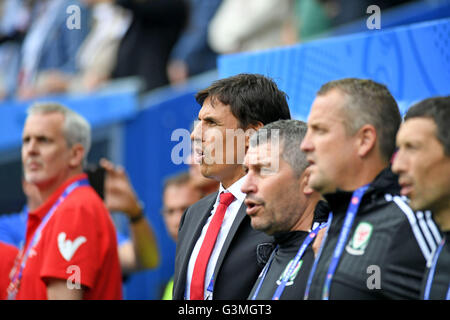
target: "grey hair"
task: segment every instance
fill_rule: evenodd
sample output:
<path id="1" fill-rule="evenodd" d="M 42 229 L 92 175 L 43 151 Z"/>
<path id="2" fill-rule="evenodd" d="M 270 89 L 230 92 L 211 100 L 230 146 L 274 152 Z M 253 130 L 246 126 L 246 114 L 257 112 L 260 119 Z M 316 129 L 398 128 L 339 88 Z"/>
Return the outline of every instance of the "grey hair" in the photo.
<path id="1" fill-rule="evenodd" d="M 59 113 L 63 115 L 64 117 L 63 131 L 68 147 L 71 147 L 75 144 L 80 143 L 84 148 L 85 152 L 83 161 L 85 164 L 91 145 L 91 129 L 90 125 L 84 117 L 72 110 L 58 103 L 50 102 L 43 103 L 34 103 L 27 111 L 27 116 L 38 114 Z"/>
<path id="2" fill-rule="evenodd" d="M 279 120 L 274 122 L 273 122 L 266 125 L 253 134 L 250 139 L 250 146 L 255 147 L 261 144 L 270 142 L 273 143 L 272 138 L 276 139 L 277 135 L 279 139 L 280 155 L 291 167 L 297 177 L 300 177 L 303 172 L 309 165 L 306 158 L 306 154 L 299 148 L 307 132 L 307 125 L 305 122 L 298 120 Z"/>

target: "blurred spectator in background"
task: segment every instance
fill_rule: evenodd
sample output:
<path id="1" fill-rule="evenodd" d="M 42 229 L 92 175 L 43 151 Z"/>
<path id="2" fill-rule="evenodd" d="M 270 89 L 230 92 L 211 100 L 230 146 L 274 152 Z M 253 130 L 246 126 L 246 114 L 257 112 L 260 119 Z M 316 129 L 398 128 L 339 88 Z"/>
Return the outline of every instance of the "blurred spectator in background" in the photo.
<path id="1" fill-rule="evenodd" d="M 121 40 L 130 25 L 132 16 L 130 12 L 114 4 L 113 0 L 81 0 L 92 12 L 91 20 L 89 22 L 90 30 L 87 36 L 80 46 L 75 56 L 75 61 L 76 73 L 72 74 L 64 73 L 60 70 L 57 84 L 56 86 L 43 88 L 42 94 L 49 93 L 53 91 L 85 92 L 89 92 L 97 89 L 109 79 L 116 63 L 118 48 Z M 57 71 L 53 72 L 54 79 Z"/>
<path id="2" fill-rule="evenodd" d="M 76 62 L 80 72 L 70 82 L 68 89 L 71 91 L 91 91 L 96 89 L 109 79 L 116 64 L 118 49 L 120 42 L 130 25 L 132 17 L 131 13 L 127 10 L 114 4 L 114 0 L 81 0 L 87 5 L 91 7 L 92 11 L 92 21 L 91 30 L 79 50 L 76 57 Z"/>
<path id="3" fill-rule="evenodd" d="M 102 159 L 100 163 L 102 167 L 106 170 L 104 184 L 104 202 L 107 208 L 111 212 L 124 212 L 130 220 L 130 224 L 131 238 L 117 229 L 118 247 L 119 257 L 122 273 L 125 275 L 138 270 L 153 268 L 157 267 L 159 263 L 159 253 L 156 240 L 152 229 L 143 213 L 144 209 L 135 192 L 130 182 L 126 173 L 122 167 L 116 166 L 106 159 Z M 42 203 L 37 187 L 35 185 L 22 180 L 22 186 L 28 202 L 20 213 L 4 214 L 0 215 L 0 241 L 13 245 L 18 248 L 21 248 L 25 239 L 25 233 L 28 216 L 28 212 L 32 212 L 39 208 Z"/>
<path id="4" fill-rule="evenodd" d="M 177 84 L 185 82 L 188 77 L 216 68 L 216 54 L 210 47 L 207 40 L 207 33 L 209 24 L 222 0 L 189 0 L 188 23 L 172 51 L 169 63 L 167 69 L 168 77 L 171 84 Z"/>
<path id="5" fill-rule="evenodd" d="M 292 0 L 286 0 L 282 1 L 276 0 L 249 0 L 245 1 L 237 0 L 223 0 L 210 24 L 208 37 L 211 48 L 221 54 L 236 52 L 266 49 L 284 44 L 282 35 L 285 22 L 292 15 Z"/>
<path id="6" fill-rule="evenodd" d="M 187 209 L 189 207 L 196 202 L 201 199 L 202 195 L 200 191 L 194 187 L 191 180 L 192 180 L 188 172 L 183 172 L 167 179 L 165 182 L 163 190 L 163 208 L 162 213 L 167 231 L 172 239 L 176 242 L 177 240 L 179 225 L 182 216 Z M 164 300 L 172 300 L 173 280 L 173 276 L 169 281 L 164 291 L 162 298 Z"/>
<path id="7" fill-rule="evenodd" d="M 186 22 L 187 10 L 186 4 L 184 0 L 116 0 L 116 4 L 130 10 L 133 16 L 131 24 L 123 38 L 119 46 L 116 65 L 111 76 L 115 78 L 138 76 L 144 80 L 142 90 L 146 91 L 169 83 L 167 75 L 167 65 L 170 54 Z"/>
<path id="8" fill-rule="evenodd" d="M 168 232 L 171 238 L 176 242 L 178 233 L 179 223 L 182 215 L 188 207 L 199 200 L 202 195 L 199 190 L 194 187 L 192 183 L 191 178 L 188 172 L 183 172 L 167 179 L 165 182 L 163 190 L 163 209 L 162 211 L 165 224 Z"/>
<path id="9" fill-rule="evenodd" d="M 332 26 L 336 26 L 354 21 L 355 20 L 367 16 L 367 8 L 372 5 L 376 5 L 382 10 L 390 8 L 410 1 L 412 0 L 318 0 L 323 4 L 325 9 L 330 17 Z"/>
<path id="10" fill-rule="evenodd" d="M 294 22 L 292 26 L 292 31 L 294 35 L 294 42 L 304 42 L 325 31 L 331 27 L 331 20 L 325 6 L 325 1 L 317 0 L 294 0 Z"/>
<path id="11" fill-rule="evenodd" d="M 110 212 L 122 212 L 126 214 L 129 219 L 130 223 L 131 238 L 126 237 L 119 247 L 119 256 L 122 272 L 126 274 L 141 269 L 156 268 L 159 263 L 159 253 L 155 235 L 144 214 L 144 206 L 139 200 L 137 195 L 123 167 L 117 166 L 105 159 L 101 159 L 100 164 L 106 171 L 104 186 L 105 194 L 104 201 L 106 206 Z"/>
<path id="12" fill-rule="evenodd" d="M 89 32 L 89 12 L 78 0 L 43 0 L 32 2 L 31 13 L 31 23 L 24 40 L 21 51 L 21 63 L 20 67 L 18 97 L 24 99 L 28 99 L 50 93 L 63 91 L 66 82 L 65 75 L 77 73 L 76 54 L 81 44 Z M 75 15 L 74 24 L 74 28 L 69 28 L 70 12 Z M 70 6 L 75 6 L 75 11 L 68 10 Z"/>
<path id="13" fill-rule="evenodd" d="M 407 0 L 287 0 L 281 1 L 269 0 L 57 0 L 4 0 L 0 4 L 0 100 L 12 98 L 15 94 L 22 99 L 29 99 L 49 94 L 67 92 L 90 92 L 103 86 L 108 80 L 135 76 L 142 80 L 142 92 L 171 83 L 176 84 L 185 82 L 189 77 L 215 68 L 217 54 L 264 49 L 308 40 L 329 29 L 365 16 L 368 5 L 376 4 L 382 10 L 411 1 Z M 80 28 L 68 28 L 68 20 L 73 12 L 67 9 L 74 4 L 80 11 Z"/>
<path id="14" fill-rule="evenodd" d="M 84 40 L 78 46 L 73 54 L 73 62 L 70 70 L 66 68 L 59 68 L 41 72 L 38 76 L 36 90 L 29 92 L 29 98 L 53 93 L 66 92 L 89 92 L 98 88 L 108 80 L 111 76 L 112 71 L 115 66 L 120 41 L 130 25 L 132 16 L 130 12 L 114 4 L 113 0 L 80 0 L 86 6 L 86 10 L 90 10 L 90 14 L 85 25 L 89 26 L 89 31 Z M 66 13 L 65 17 L 69 17 Z M 67 30 L 74 32 L 75 30 Z"/>
<path id="15" fill-rule="evenodd" d="M 15 94 L 20 61 L 20 52 L 21 44 L 25 35 L 26 30 L 30 21 L 29 1 L 21 0 L 5 0 L 0 2 L 0 100 L 12 98 Z"/>
<path id="16" fill-rule="evenodd" d="M 298 42 L 304 42 L 313 39 L 332 28 L 343 24 L 350 23 L 358 19 L 368 17 L 367 8 L 371 5 L 377 5 L 382 11 L 389 8 L 411 1 L 409 0 L 294 0 L 293 13 L 293 21 L 286 20 L 284 36 L 286 44 Z"/>

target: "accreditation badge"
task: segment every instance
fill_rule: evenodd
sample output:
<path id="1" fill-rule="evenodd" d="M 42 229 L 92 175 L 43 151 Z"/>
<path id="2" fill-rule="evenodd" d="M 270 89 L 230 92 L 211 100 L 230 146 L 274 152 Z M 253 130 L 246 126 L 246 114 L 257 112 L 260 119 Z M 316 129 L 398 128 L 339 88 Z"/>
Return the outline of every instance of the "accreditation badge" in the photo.
<path id="1" fill-rule="evenodd" d="M 372 234 L 373 228 L 372 224 L 365 222 L 360 222 L 356 228 L 354 233 L 350 241 L 346 247 L 346 251 L 350 254 L 355 255 L 363 255 L 368 244 Z"/>
<path id="2" fill-rule="evenodd" d="M 300 260 L 296 265 L 292 273 L 286 283 L 286 286 L 289 286 L 293 284 L 296 277 L 302 265 L 303 261 L 304 260 Z M 283 279 L 290 268 L 291 264 L 293 263 L 295 258 L 290 261 L 277 281 L 276 280 L 277 285 L 280 285 Z"/>

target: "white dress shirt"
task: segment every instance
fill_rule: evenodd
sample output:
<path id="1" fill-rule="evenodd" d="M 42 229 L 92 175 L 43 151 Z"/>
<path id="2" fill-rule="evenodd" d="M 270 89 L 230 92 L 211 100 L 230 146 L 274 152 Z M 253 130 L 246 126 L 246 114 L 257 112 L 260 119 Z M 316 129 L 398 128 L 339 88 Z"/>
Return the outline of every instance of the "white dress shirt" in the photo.
<path id="1" fill-rule="evenodd" d="M 204 299 L 208 300 L 212 299 L 212 293 L 207 291 L 210 282 L 219 256 L 225 241 L 233 223 L 242 204 L 245 199 L 246 194 L 241 191 L 241 186 L 243 185 L 246 175 L 237 181 L 227 189 L 223 188 L 222 184 L 220 184 L 219 192 L 216 199 L 214 206 L 208 219 L 202 230 L 201 234 L 196 243 L 193 250 L 188 264 L 185 294 L 186 299 L 190 299 L 190 291 L 191 281 L 196 260 L 210 223 L 219 203 L 219 196 L 221 192 L 229 192 L 233 194 L 236 199 L 228 207 L 225 213 L 221 228 L 217 237 L 215 245 L 212 252 L 207 266 L 205 279 L 204 292 Z"/>

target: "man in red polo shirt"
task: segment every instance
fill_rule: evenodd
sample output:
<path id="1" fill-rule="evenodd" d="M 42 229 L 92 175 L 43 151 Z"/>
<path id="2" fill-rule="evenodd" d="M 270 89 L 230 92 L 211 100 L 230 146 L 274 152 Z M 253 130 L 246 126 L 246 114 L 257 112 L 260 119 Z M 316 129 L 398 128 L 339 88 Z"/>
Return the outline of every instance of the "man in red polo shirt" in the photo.
<path id="1" fill-rule="evenodd" d="M 118 256 L 115 230 L 110 216 L 101 199 L 89 185 L 86 176 L 83 172 L 83 163 L 90 146 L 90 127 L 86 120 L 76 113 L 58 104 L 48 103 L 34 105 L 29 109 L 23 133 L 22 158 L 25 180 L 38 186 L 43 203 L 39 208 L 29 213 L 25 243 L 18 262 L 13 269 L 11 282 L 7 290 L 9 299 L 121 299 L 121 273 Z"/>
<path id="2" fill-rule="evenodd" d="M 0 258 L 1 256 L 0 263 L 0 300 L 6 299 L 6 289 L 9 284 L 9 275 L 14 263 L 16 257 L 18 252 L 17 248 L 4 242 L 0 241 Z"/>

